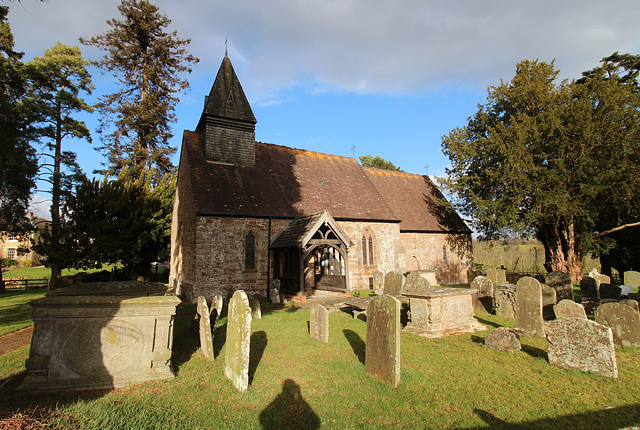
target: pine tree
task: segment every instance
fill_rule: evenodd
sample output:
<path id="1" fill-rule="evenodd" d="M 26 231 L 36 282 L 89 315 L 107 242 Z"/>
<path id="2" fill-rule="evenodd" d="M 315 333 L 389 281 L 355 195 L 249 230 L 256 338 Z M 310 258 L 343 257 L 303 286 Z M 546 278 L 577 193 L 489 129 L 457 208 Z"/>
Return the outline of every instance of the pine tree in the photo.
<path id="1" fill-rule="evenodd" d="M 95 46 L 107 52 L 102 58 L 94 63 L 104 70 L 112 73 L 119 80 L 120 88 L 117 92 L 103 96 L 96 106 L 102 115 L 101 130 L 106 130 L 113 126 L 114 130 L 104 136 L 102 150 L 108 153 L 108 172 L 118 174 L 124 169 L 133 173 L 133 179 L 138 178 L 143 170 L 154 170 L 156 174 L 155 181 L 160 180 L 164 174 L 174 170 L 170 157 L 176 150 L 169 145 L 171 134 L 170 123 L 176 121 L 174 108 L 178 100 L 176 94 L 188 88 L 188 81 L 179 77 L 182 72 L 191 72 L 191 64 L 200 61 L 185 50 L 191 39 L 179 39 L 176 32 L 166 32 L 171 21 L 156 6 L 145 0 L 122 0 L 118 8 L 124 20 L 111 19 L 107 21 L 111 29 L 104 34 L 80 39 L 83 44 Z"/>
<path id="2" fill-rule="evenodd" d="M 52 272 L 50 286 L 55 289 L 63 264 L 57 257 L 61 252 L 61 232 L 62 220 L 60 214 L 61 200 L 65 191 L 69 193 L 73 179 L 83 175 L 75 161 L 75 152 L 62 150 L 62 141 L 70 137 L 90 139 L 90 133 L 84 122 L 75 119 L 71 116 L 84 111 L 89 112 L 93 110 L 80 96 L 81 92 L 91 93 L 93 88 L 90 75 L 86 69 L 88 62 L 82 57 L 80 48 L 67 46 L 59 43 L 44 52 L 44 57 L 36 57 L 25 66 L 32 82 L 28 101 L 33 111 L 37 111 L 40 135 L 46 140 L 44 153 L 53 159 L 53 163 L 44 163 L 42 167 L 49 172 L 45 175 L 52 186 L 51 225 L 50 242 L 46 250 L 47 260 Z M 70 175 L 63 171 L 63 165 L 72 173 Z"/>

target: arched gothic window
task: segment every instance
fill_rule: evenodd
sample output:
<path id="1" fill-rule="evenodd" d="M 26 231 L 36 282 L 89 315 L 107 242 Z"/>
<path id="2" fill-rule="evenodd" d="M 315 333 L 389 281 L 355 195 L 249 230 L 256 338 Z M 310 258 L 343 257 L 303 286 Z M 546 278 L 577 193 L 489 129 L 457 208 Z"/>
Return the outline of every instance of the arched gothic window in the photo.
<path id="1" fill-rule="evenodd" d="M 365 229 L 363 233 L 362 240 L 362 265 L 374 265 L 374 243 L 373 234 L 370 229 Z"/>
<path id="2" fill-rule="evenodd" d="M 252 232 L 248 232 L 245 237 L 245 270 L 255 270 L 256 265 L 255 264 L 255 238 Z"/>

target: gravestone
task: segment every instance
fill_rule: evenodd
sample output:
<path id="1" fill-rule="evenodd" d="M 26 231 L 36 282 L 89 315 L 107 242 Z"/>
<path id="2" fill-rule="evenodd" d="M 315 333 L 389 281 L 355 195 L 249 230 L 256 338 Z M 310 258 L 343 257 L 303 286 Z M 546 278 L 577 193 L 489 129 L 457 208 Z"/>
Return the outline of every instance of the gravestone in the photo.
<path id="1" fill-rule="evenodd" d="M 474 310 L 477 312 L 484 312 L 491 313 L 493 312 L 493 308 L 494 286 L 492 281 L 486 276 L 479 275 L 474 278 L 470 285 L 470 289 L 477 289 L 478 291 L 476 300 L 474 302 Z"/>
<path id="2" fill-rule="evenodd" d="M 584 276 L 580 282 L 580 289 L 583 302 L 588 301 L 599 301 L 600 297 L 598 288 L 598 284 L 595 278 L 588 276 Z"/>
<path id="3" fill-rule="evenodd" d="M 497 316 L 511 318 L 515 318 L 516 312 L 516 285 L 504 285 L 495 287 L 494 293 L 495 311 Z"/>
<path id="4" fill-rule="evenodd" d="M 467 271 L 468 283 L 471 284 L 476 277 L 479 276 L 483 275 L 484 276 L 482 271 L 480 270 L 468 269 Z"/>
<path id="5" fill-rule="evenodd" d="M 640 312 L 640 309 L 638 301 L 631 299 L 623 299 L 619 301 L 619 303 L 632 307 L 636 312 Z"/>
<path id="6" fill-rule="evenodd" d="M 259 299 L 256 295 L 252 294 L 248 296 L 249 298 L 250 305 L 253 319 L 261 319 L 262 316 L 261 311 L 261 305 Z"/>
<path id="7" fill-rule="evenodd" d="M 507 284 L 506 270 L 505 269 L 497 268 L 489 268 L 491 269 L 487 269 L 487 274 L 486 276 L 492 281 L 494 285 L 503 285 Z"/>
<path id="8" fill-rule="evenodd" d="M 497 269 L 493 268 L 488 268 L 486 271 L 486 277 L 490 279 L 494 285 L 497 285 L 496 280 L 497 282 Z"/>
<path id="9" fill-rule="evenodd" d="M 485 338 L 485 347 L 506 352 L 512 352 L 521 350 L 521 344 L 519 335 L 517 334 L 515 330 L 505 327 L 499 327 Z"/>
<path id="10" fill-rule="evenodd" d="M 550 287 L 555 289 L 557 293 L 556 294 L 558 301 L 565 299 L 574 300 L 573 289 L 573 285 L 571 277 L 569 274 L 561 272 L 552 272 L 545 275 L 545 281 L 544 283 Z"/>
<path id="11" fill-rule="evenodd" d="M 623 281 L 624 285 L 627 285 L 634 288 L 639 287 L 640 287 L 640 272 L 636 271 L 627 271 L 623 273 Z"/>
<path id="12" fill-rule="evenodd" d="M 213 298 L 211 303 L 210 312 L 211 317 L 210 318 L 212 330 L 212 334 L 216 330 L 219 319 L 222 312 L 223 304 L 223 299 L 220 294 L 216 294 Z"/>
<path id="13" fill-rule="evenodd" d="M 201 350 L 206 358 L 209 360 L 214 360 L 213 338 L 210 315 L 211 317 L 211 312 L 204 296 L 198 296 L 197 312 L 199 316 L 199 331 Z"/>
<path id="14" fill-rule="evenodd" d="M 400 312 L 401 304 L 399 300 L 388 295 L 372 298 L 367 307 L 367 319 L 365 365 L 367 372 L 382 381 L 396 388 L 400 381 Z"/>
<path id="15" fill-rule="evenodd" d="M 377 270 L 373 272 L 373 288 L 375 292 L 376 295 L 382 295 L 384 292 L 384 274 L 381 272 Z"/>
<path id="16" fill-rule="evenodd" d="M 621 296 L 628 296 L 633 291 L 634 287 L 627 285 L 622 285 L 620 286 L 621 290 Z"/>
<path id="17" fill-rule="evenodd" d="M 510 284 L 516 284 L 518 280 L 527 275 L 520 273 L 507 273 L 506 278 L 507 276 L 507 283 Z"/>
<path id="18" fill-rule="evenodd" d="M 227 330 L 225 360 L 225 376 L 232 381 L 235 388 L 242 392 L 246 391 L 248 387 L 248 379 L 250 348 L 251 322 L 252 320 L 249 300 L 245 292 L 241 290 L 236 290 L 229 303 L 227 326 Z"/>
<path id="19" fill-rule="evenodd" d="M 605 284 L 611 284 L 611 279 L 609 276 L 602 274 L 598 274 L 595 278 L 597 282 L 598 287 L 604 283 Z"/>
<path id="20" fill-rule="evenodd" d="M 557 302 L 557 290 L 545 284 L 541 284 L 542 288 L 542 295 L 543 317 L 544 320 L 551 320 L 555 318 L 554 310 L 554 306 Z"/>
<path id="21" fill-rule="evenodd" d="M 621 303 L 613 302 L 609 302 L 600 305 L 595 312 L 595 322 L 611 328 L 613 335 L 615 345 L 640 347 L 640 314 L 630 306 Z"/>
<path id="22" fill-rule="evenodd" d="M 398 295 L 402 294 L 402 290 L 404 281 L 404 277 L 402 273 L 396 272 L 387 272 L 385 276 L 384 285 L 384 294 L 391 295 Z"/>
<path id="23" fill-rule="evenodd" d="M 592 372 L 597 375 L 608 377 L 617 378 L 618 372 L 612 330 L 607 327 L 590 320 L 581 318 L 563 318 L 545 323 L 546 336 L 548 343 L 547 355 L 551 365 L 570 370 L 578 370 L 586 372 Z"/>
<path id="24" fill-rule="evenodd" d="M 601 283 L 599 289 L 600 300 L 608 299 L 619 300 L 621 295 L 621 288 L 608 283 Z"/>
<path id="25" fill-rule="evenodd" d="M 580 318 L 587 319 L 587 315 L 583 306 L 571 300 L 564 299 L 554 306 L 554 311 L 556 319 L 565 318 Z"/>
<path id="26" fill-rule="evenodd" d="M 277 304 L 281 303 L 280 294 L 279 295 L 280 287 L 280 280 L 278 279 L 274 279 L 271 289 L 269 291 L 269 299 L 273 304 Z"/>
<path id="27" fill-rule="evenodd" d="M 526 335 L 535 336 L 544 336 L 544 331 L 542 307 L 542 286 L 539 281 L 531 277 L 525 277 L 520 279 L 516 285 L 516 303 L 515 328 Z"/>
<path id="28" fill-rule="evenodd" d="M 414 271 L 409 273 L 407 277 L 404 285 L 403 292 L 408 293 L 426 290 L 430 289 L 430 284 L 425 278 L 421 276 L 419 272 Z"/>
<path id="29" fill-rule="evenodd" d="M 315 340 L 325 343 L 328 343 L 329 339 L 329 313 L 327 309 L 320 304 L 316 304 L 310 311 L 310 337 Z"/>

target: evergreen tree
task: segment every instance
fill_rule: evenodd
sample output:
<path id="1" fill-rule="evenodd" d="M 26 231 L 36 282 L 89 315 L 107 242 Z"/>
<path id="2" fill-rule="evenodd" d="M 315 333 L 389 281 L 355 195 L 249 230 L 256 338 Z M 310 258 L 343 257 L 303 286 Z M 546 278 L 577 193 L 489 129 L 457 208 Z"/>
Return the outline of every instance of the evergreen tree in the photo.
<path id="1" fill-rule="evenodd" d="M 381 169 L 388 170 L 403 172 L 401 168 L 395 166 L 394 164 L 379 156 L 374 157 L 371 154 L 362 156 L 359 157 L 362 167 L 369 167 Z"/>
<path id="2" fill-rule="evenodd" d="M 72 180 L 83 174 L 75 161 L 75 152 L 62 150 L 62 142 L 67 138 L 72 137 L 90 140 L 90 133 L 84 122 L 75 119 L 71 116 L 84 111 L 89 112 L 93 110 L 80 96 L 80 92 L 92 93 L 91 77 L 86 69 L 88 63 L 82 56 L 79 48 L 66 46 L 59 42 L 45 52 L 43 57 L 36 57 L 26 65 L 32 82 L 30 92 L 29 102 L 33 111 L 38 113 L 39 134 L 46 139 L 45 154 L 52 158 L 52 163 L 43 163 L 42 167 L 49 172 L 45 175 L 52 186 L 51 225 L 50 241 L 44 254 L 47 258 L 47 265 L 51 267 L 51 288 L 55 288 L 63 265 L 57 254 L 62 253 L 60 232 L 62 223 L 60 214 L 61 200 L 70 191 Z M 68 174 L 62 168 L 63 164 L 67 168 Z"/>
<path id="3" fill-rule="evenodd" d="M 140 176 L 142 171 L 153 169 L 156 173 L 155 181 L 160 180 L 164 174 L 173 170 L 170 157 L 176 150 L 168 145 L 172 136 L 170 123 L 176 121 L 174 108 L 178 100 L 175 94 L 188 88 L 188 81 L 179 77 L 182 72 L 191 72 L 190 64 L 200 61 L 195 57 L 188 54 L 186 48 L 191 39 L 179 39 L 175 31 L 167 32 L 170 21 L 166 15 L 160 13 L 156 6 L 145 0 L 122 0 L 118 8 L 124 20 L 111 19 L 107 21 L 111 29 L 104 34 L 80 39 L 83 44 L 96 46 L 107 52 L 95 65 L 116 76 L 120 83 L 119 91 L 103 96 L 96 106 L 102 114 L 101 129 L 106 131 L 112 124 L 116 129 L 103 137 L 103 150 L 107 151 L 109 163 L 107 171 L 117 174 L 124 169 L 132 173 L 134 179 Z"/>
<path id="4" fill-rule="evenodd" d="M 545 268 L 549 271 L 562 271 L 571 275 L 574 280 L 580 278 L 584 254 L 604 245 L 593 240 L 604 219 L 609 223 L 616 217 L 606 214 L 611 207 L 625 207 L 629 215 L 638 211 L 637 186 L 624 187 L 621 168 L 628 172 L 638 170 L 639 130 L 637 99 L 629 87 L 607 78 L 603 73 L 591 76 L 583 83 L 556 82 L 558 72 L 552 64 L 536 61 L 523 61 L 517 65 L 515 77 L 511 81 L 489 89 L 488 100 L 468 122 L 467 126 L 455 129 L 443 138 L 443 151 L 451 161 L 451 168 L 447 169 L 448 178 L 441 182 L 457 195 L 456 205 L 462 213 L 471 217 L 475 227 L 486 239 L 513 234 L 534 235 L 545 247 Z M 625 190 L 616 194 L 616 189 Z"/>
<path id="5" fill-rule="evenodd" d="M 29 229 L 25 217 L 32 189 L 35 185 L 35 176 L 37 172 L 37 163 L 35 151 L 30 142 L 34 137 L 31 115 L 23 102 L 27 87 L 21 60 L 23 53 L 14 51 L 14 40 L 7 17 L 10 8 L 0 5 L 0 231 L 8 231 L 20 234 Z M 4 289 L 1 269 L 0 271 L 0 291 Z"/>

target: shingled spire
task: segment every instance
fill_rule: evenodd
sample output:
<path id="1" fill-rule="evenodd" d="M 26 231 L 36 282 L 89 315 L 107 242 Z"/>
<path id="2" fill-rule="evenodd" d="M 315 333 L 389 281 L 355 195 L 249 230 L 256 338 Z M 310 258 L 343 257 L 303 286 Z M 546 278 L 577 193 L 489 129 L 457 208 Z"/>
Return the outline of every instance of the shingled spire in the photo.
<path id="1" fill-rule="evenodd" d="M 205 156 L 207 161 L 253 167 L 255 163 L 255 126 L 256 120 L 229 58 L 225 55 L 209 95 L 205 97 L 205 106 L 196 131 L 203 133 L 205 140 Z"/>

